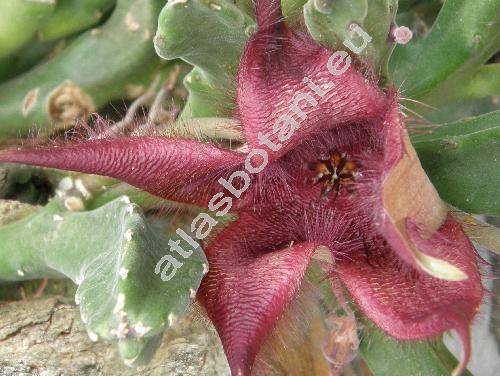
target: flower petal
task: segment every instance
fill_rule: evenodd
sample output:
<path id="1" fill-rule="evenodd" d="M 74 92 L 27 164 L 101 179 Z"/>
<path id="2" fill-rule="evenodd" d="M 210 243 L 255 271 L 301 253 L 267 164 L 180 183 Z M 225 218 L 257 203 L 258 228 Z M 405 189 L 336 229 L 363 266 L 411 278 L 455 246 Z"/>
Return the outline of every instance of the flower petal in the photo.
<path id="1" fill-rule="evenodd" d="M 440 198 L 436 190 L 423 170 L 417 155 L 401 122 L 397 106 L 393 105 L 387 113 L 382 126 L 381 132 L 385 135 L 384 157 L 380 194 L 381 198 L 380 202 L 381 208 L 375 211 L 374 221 L 378 226 L 379 230 L 391 246 L 403 260 L 435 277 L 447 280 L 462 280 L 467 278 L 466 274 L 458 268 L 441 259 L 439 248 L 424 250 L 419 247 L 415 238 L 410 233 L 409 224 L 417 225 L 428 235 L 433 235 L 448 217 L 448 207 Z M 449 241 L 442 238 L 442 242 Z"/>
<path id="2" fill-rule="evenodd" d="M 57 147 L 45 148 L 6 150 L 0 152 L 0 162 L 14 162 L 108 176 L 119 179 L 162 198 L 192 204 L 205 206 L 211 196 L 223 188 L 216 182 L 220 176 L 225 176 L 241 164 L 243 158 L 241 154 L 218 148 L 212 145 L 190 140 L 174 139 L 163 137 L 125 137 L 119 138 L 93 140 Z"/>
<path id="3" fill-rule="evenodd" d="M 239 73 L 237 79 L 237 90 L 238 116 L 243 126 L 246 139 L 251 148 L 261 147 L 263 134 L 275 145 L 270 152 L 271 160 L 285 153 L 311 135 L 321 130 L 332 128 L 340 124 L 382 119 L 390 99 L 378 87 L 377 83 L 365 77 L 352 67 L 348 67 L 345 72 L 338 74 L 333 68 L 340 62 L 338 69 L 342 70 L 344 58 L 351 60 L 346 51 L 343 58 L 333 57 L 329 67 L 328 63 L 333 52 L 319 45 L 308 36 L 294 34 L 286 25 L 282 18 L 279 1 L 267 0 L 258 0 L 256 4 L 256 13 L 259 29 L 248 43 L 240 61 Z M 290 115 L 288 120 L 282 116 Z"/>
<path id="4" fill-rule="evenodd" d="M 437 232 L 427 239 L 417 237 L 415 228 L 411 225 L 411 232 L 418 247 L 426 252 L 439 248 L 441 258 L 448 263 L 457 267 L 467 275 L 468 279 L 460 281 L 446 281 L 418 271 L 401 262 L 397 254 L 389 247 L 375 247 L 351 254 L 349 258 L 337 263 L 337 270 L 345 285 L 365 314 L 380 327 L 390 335 L 400 340 L 421 339 L 437 335 L 455 328 L 463 342 L 463 355 L 460 367 L 464 368 L 470 355 L 469 327 L 472 320 L 478 311 L 483 295 L 483 289 L 477 263 L 477 254 L 458 223 L 449 215 Z"/>
<path id="5" fill-rule="evenodd" d="M 209 273 L 203 280 L 199 296 L 218 332 L 224 347 L 233 375 L 248 375 L 257 354 L 263 342 L 297 291 L 306 270 L 315 247 L 314 243 L 304 243 L 277 249 L 279 233 L 276 228 L 269 233 L 266 228 L 269 224 L 265 218 L 244 214 L 218 236 L 206 251 L 210 267 Z"/>

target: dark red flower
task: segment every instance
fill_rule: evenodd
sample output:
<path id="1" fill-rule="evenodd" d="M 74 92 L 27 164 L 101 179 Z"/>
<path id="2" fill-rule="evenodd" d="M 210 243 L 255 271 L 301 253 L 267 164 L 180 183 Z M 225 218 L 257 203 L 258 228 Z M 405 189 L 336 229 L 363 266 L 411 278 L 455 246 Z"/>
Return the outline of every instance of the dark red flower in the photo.
<path id="1" fill-rule="evenodd" d="M 214 214 L 197 216 L 192 229 L 199 239 L 205 238 L 218 217 L 232 211 L 239 217 L 213 239 L 206 249 L 210 270 L 202 284 L 199 297 L 220 335 L 233 375 L 247 375 L 264 340 L 296 293 L 313 254 L 319 246 L 328 247 L 335 264 L 335 271 L 364 313 L 387 333 L 399 339 L 416 339 L 434 336 L 451 329 L 456 329 L 463 341 L 464 351 L 461 367 L 466 365 L 470 353 L 469 326 L 482 300 L 483 291 L 474 248 L 460 226 L 451 216 L 423 171 L 401 121 L 396 93 L 391 90 L 381 90 L 373 79 L 369 78 L 346 52 L 335 53 L 315 43 L 309 36 L 292 32 L 282 19 L 279 0 L 260 0 L 256 4 L 257 32 L 248 43 L 241 59 L 237 83 L 237 117 L 241 123 L 249 153 L 236 152 L 198 141 L 159 137 L 123 137 L 91 140 L 57 148 L 10 150 L 1 153 L 0 160 L 66 169 L 115 177 L 163 198 L 208 207 Z"/>

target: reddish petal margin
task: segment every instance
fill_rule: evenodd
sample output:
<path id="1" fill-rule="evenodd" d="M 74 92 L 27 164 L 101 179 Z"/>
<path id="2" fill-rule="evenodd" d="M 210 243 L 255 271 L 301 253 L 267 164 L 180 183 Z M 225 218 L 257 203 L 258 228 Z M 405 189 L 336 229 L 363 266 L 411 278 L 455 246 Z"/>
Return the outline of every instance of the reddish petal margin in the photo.
<path id="1" fill-rule="evenodd" d="M 333 68 L 328 69 L 328 61 L 334 52 L 319 45 L 307 35 L 299 35 L 288 29 L 281 15 L 280 1 L 274 0 L 257 0 L 256 5 L 256 14 L 259 30 L 249 41 L 241 58 L 237 80 L 237 92 L 238 116 L 242 124 L 246 140 L 252 148 L 259 148 L 266 144 L 272 160 L 284 154 L 312 134 L 345 123 L 382 120 L 390 98 L 379 89 L 377 83 L 367 78 L 351 66 L 343 73 L 332 74 Z M 345 56 L 333 58 L 332 63 L 337 70 L 342 69 Z M 262 141 L 263 134 L 280 149 Z M 282 115 L 290 115 L 295 121 L 283 122 Z M 290 110 L 294 103 L 299 110 Z"/>
<path id="2" fill-rule="evenodd" d="M 219 334 L 233 375 L 238 376 L 248 375 L 262 344 L 298 290 L 315 247 L 314 243 L 303 243 L 276 250 L 272 239 L 279 234 L 271 229 L 271 236 L 263 228 L 262 223 L 265 219 L 256 217 L 249 219 L 248 215 L 242 215 L 239 219 L 220 234 L 208 248 L 206 252 L 210 267 L 210 271 L 203 281 L 199 296 Z M 270 244 L 267 253 L 264 249 L 266 241 Z M 256 228 L 262 229 L 260 236 Z"/>
<path id="3" fill-rule="evenodd" d="M 0 151 L 0 162 L 13 162 L 102 175 L 116 178 L 160 197 L 180 202 L 205 206 L 210 198 L 223 188 L 216 182 L 220 176 L 226 176 L 242 162 L 243 158 L 241 154 L 218 148 L 212 145 L 195 141 L 160 137 L 125 137 L 111 139 L 91 140 L 59 147 L 15 149 Z"/>
<path id="4" fill-rule="evenodd" d="M 383 167 L 381 173 L 382 183 L 380 187 L 380 198 L 379 205 L 373 212 L 373 222 L 377 224 L 378 229 L 399 257 L 414 267 L 438 278 L 453 281 L 459 281 L 467 278 L 466 274 L 455 265 L 441 260 L 439 252 L 435 252 L 431 249 L 421 249 L 409 233 L 407 226 L 410 222 L 418 224 L 429 235 L 436 233 L 445 221 L 448 215 L 448 207 L 439 197 L 438 193 L 425 173 L 401 121 L 397 104 L 394 100 L 393 104 L 388 110 L 380 131 L 385 139 Z"/>
<path id="5" fill-rule="evenodd" d="M 403 263 L 396 253 L 389 248 L 370 249 L 365 252 L 358 252 L 337 264 L 337 270 L 345 285 L 364 313 L 381 328 L 393 337 L 403 340 L 420 339 L 438 335 L 445 331 L 453 329 L 457 331 L 463 343 L 463 356 L 457 374 L 466 368 L 470 355 L 470 347 L 469 328 L 472 320 L 478 311 L 484 294 L 477 262 L 477 254 L 469 240 L 464 234 L 459 224 L 449 215 L 437 233 L 426 239 L 421 237 L 414 225 L 408 226 L 412 238 L 422 250 L 432 253 L 439 248 L 440 258 L 458 267 L 467 274 L 468 279 L 461 281 L 446 281 L 418 271 Z"/>

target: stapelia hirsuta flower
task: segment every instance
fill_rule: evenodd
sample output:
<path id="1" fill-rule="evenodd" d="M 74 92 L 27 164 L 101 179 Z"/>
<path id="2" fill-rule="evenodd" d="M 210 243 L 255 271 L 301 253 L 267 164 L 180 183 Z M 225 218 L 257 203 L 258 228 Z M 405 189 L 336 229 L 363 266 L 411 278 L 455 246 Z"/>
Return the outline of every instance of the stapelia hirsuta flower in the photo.
<path id="1" fill-rule="evenodd" d="M 247 375 L 264 340 L 296 293 L 315 249 L 327 246 L 335 263 L 335 278 L 339 277 L 364 313 L 383 330 L 395 338 L 411 340 L 434 336 L 454 328 L 462 338 L 464 352 L 459 371 L 466 366 L 470 353 L 469 326 L 482 300 L 483 290 L 475 250 L 459 224 L 453 218 L 423 171 L 401 121 L 396 93 L 392 90 L 383 90 L 355 64 L 346 64 L 355 58 L 345 53 L 337 53 L 317 44 L 307 35 L 294 32 L 284 23 L 278 0 L 261 0 L 256 2 L 257 31 L 248 43 L 241 58 L 237 83 L 237 110 L 234 116 L 240 121 L 249 153 L 234 151 L 199 141 L 155 136 L 120 137 L 90 140 L 53 148 L 6 150 L 0 154 L 0 161 L 25 163 L 110 176 L 122 180 L 163 198 L 208 207 L 216 218 L 233 211 L 238 218 L 218 234 L 205 249 L 211 269 L 203 282 L 198 297 L 219 332 L 233 375 Z"/>

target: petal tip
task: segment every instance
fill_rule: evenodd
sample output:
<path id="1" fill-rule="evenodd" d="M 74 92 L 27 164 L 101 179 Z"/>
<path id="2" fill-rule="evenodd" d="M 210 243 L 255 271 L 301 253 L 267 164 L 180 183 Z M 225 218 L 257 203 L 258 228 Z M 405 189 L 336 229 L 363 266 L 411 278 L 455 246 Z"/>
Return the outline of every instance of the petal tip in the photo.
<path id="1" fill-rule="evenodd" d="M 471 357 L 471 341 L 470 326 L 470 322 L 466 325 L 460 325 L 457 327 L 455 329 L 462 343 L 462 355 L 460 361 L 453 371 L 452 370 L 451 376 L 459 376 L 463 374 L 466 369 Z"/>

